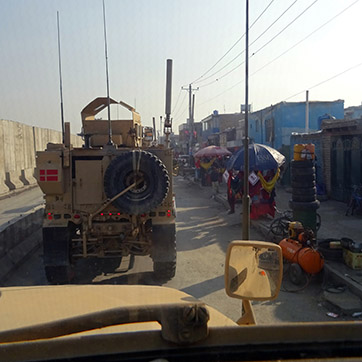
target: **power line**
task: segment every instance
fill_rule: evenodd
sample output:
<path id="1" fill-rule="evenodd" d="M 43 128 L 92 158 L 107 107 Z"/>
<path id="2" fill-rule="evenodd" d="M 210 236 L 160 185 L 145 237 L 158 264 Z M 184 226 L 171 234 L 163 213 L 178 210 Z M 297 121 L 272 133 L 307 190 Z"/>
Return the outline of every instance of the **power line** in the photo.
<path id="1" fill-rule="evenodd" d="M 335 15 L 320 26 L 314 30 L 305 37 L 293 45 L 285 51 L 263 66 L 257 70 L 253 73 L 252 72 L 251 77 L 278 59 L 297 46 L 307 39 L 315 33 L 331 22 L 341 15 L 350 8 L 358 2 L 360 0 L 356 0 L 348 6 Z M 235 87 L 243 82 L 244 80 L 238 82 L 224 91 L 215 96 L 200 104 L 201 105 L 205 104 L 217 98 Z M 305 92 L 306 91 L 302 91 L 292 96 L 287 98 L 288 99 L 292 98 L 295 96 Z M 340 75 L 352 69 L 349 69 L 338 75 Z M 234 68 L 235 69 L 243 64 L 242 62 L 241 64 Z M 314 86 L 309 88 L 310 89 L 315 88 L 317 85 Z M 323 83 L 324 82 L 317 84 L 319 85 Z M 335 76 L 330 79 L 337 77 Z M 211 84 L 211 82 L 208 84 L 207 85 Z M 218 78 L 221 79 L 221 77 Z"/>
<path id="2" fill-rule="evenodd" d="M 250 45 L 254 44 L 257 40 L 261 38 L 273 25 L 290 9 L 298 0 L 295 0 L 279 17 L 257 37 Z"/>
<path id="3" fill-rule="evenodd" d="M 209 102 L 212 100 L 216 99 L 217 98 L 230 90 L 234 88 L 238 85 L 244 82 L 244 80 L 240 81 L 224 91 L 213 97 L 209 99 L 208 100 L 201 103 L 198 105 L 200 106 Z"/>
<path id="4" fill-rule="evenodd" d="M 243 62 L 239 64 L 230 70 L 226 73 L 214 80 L 202 86 L 199 87 L 203 88 L 212 84 L 220 80 L 228 75 L 234 71 L 246 62 L 244 60 Z"/>
<path id="5" fill-rule="evenodd" d="M 301 16 L 313 5 L 319 0 L 316 0 L 304 10 L 285 27 L 275 36 L 255 52 L 251 55 L 253 56 L 271 42 L 276 38 L 283 32 Z M 246 62 L 244 60 L 243 62 L 239 64 L 226 73 L 219 77 L 213 81 L 206 84 L 206 85 L 201 86 L 199 87 L 204 87 L 212 84 L 227 76 L 238 68 Z M 267 30 L 286 13 L 298 0 L 296 0 L 275 20 L 267 29 Z M 219 70 L 221 70 L 231 63 L 233 61 L 244 52 L 244 51 L 240 53 L 233 59 L 233 60 L 228 63 L 224 67 Z M 254 44 L 256 40 L 257 40 L 266 32 L 264 31 L 257 39 L 253 41 L 250 45 Z M 210 76 L 204 79 L 204 80 L 208 79 L 212 76 Z M 213 74 L 214 76 L 217 72 Z"/>
<path id="6" fill-rule="evenodd" d="M 234 58 L 221 68 L 220 69 L 209 76 L 205 78 L 201 81 L 200 82 L 206 81 L 207 80 L 211 78 L 217 74 L 229 65 L 235 60 L 239 57 L 244 53 L 244 49 L 243 51 L 236 55 Z M 215 80 L 214 80 L 210 83 L 208 83 L 208 85 L 213 83 L 219 79 Z M 202 85 L 199 87 L 203 87 L 206 85 Z M 220 76 L 219 78 L 221 78 Z"/>
<path id="7" fill-rule="evenodd" d="M 213 69 L 214 69 L 216 65 L 220 63 L 220 61 L 224 59 L 225 58 L 227 54 L 229 54 L 232 49 L 240 42 L 245 35 L 245 32 L 232 46 L 215 64 L 199 77 L 190 84 L 192 84 L 196 83 L 208 73 Z M 262 12 L 252 24 L 250 27 L 250 30 L 252 27 L 262 16 L 271 5 L 274 1 L 275 0 L 271 0 L 270 2 Z M 214 75 L 215 73 L 214 74 L 206 78 L 207 79 L 208 79 Z M 243 53 L 241 53 L 237 56 L 239 56 Z M 227 65 L 230 64 L 229 62 Z M 221 70 L 224 69 L 223 67 Z M 220 71 L 219 69 L 218 73 Z"/>
<path id="8" fill-rule="evenodd" d="M 356 4 L 359 0 L 357 0 L 351 4 L 338 13 L 320 26 L 310 33 L 305 37 L 296 43 L 279 55 L 251 74 L 252 77 L 254 75 L 281 57 L 294 48 L 307 39 L 315 33 L 342 14 L 351 7 Z"/>
<path id="9" fill-rule="evenodd" d="M 309 90 L 317 87 L 327 82 L 336 78 L 345 73 L 358 67 L 362 65 L 362 62 L 359 63 L 335 75 L 314 85 L 306 89 L 308 89 Z M 297 93 L 283 100 L 285 101 L 296 96 L 300 94 L 305 93 L 305 90 L 302 91 Z"/>
<path id="10" fill-rule="evenodd" d="M 264 48 L 274 40 L 281 34 L 291 25 L 299 18 L 308 10 L 319 0 L 316 0 L 311 4 L 304 10 L 295 18 L 286 26 L 278 33 L 271 39 L 256 51 L 251 55 L 253 56 L 258 53 L 258 52 Z"/>
<path id="11" fill-rule="evenodd" d="M 180 122 L 182 122 L 182 118 L 184 114 L 187 110 L 186 107 L 181 114 L 180 112 L 180 114 L 177 118 L 175 117 L 174 116 L 175 121 L 174 123 L 176 124 Z"/>
<path id="12" fill-rule="evenodd" d="M 254 41 L 250 43 L 250 47 L 252 45 L 264 35 L 277 21 L 281 19 L 282 16 L 286 14 L 286 12 L 299 0 L 295 0 L 287 9 L 283 11 L 284 12 L 258 36 Z M 239 64 L 235 67 L 230 70 L 226 73 L 211 82 L 210 82 L 199 87 L 205 87 L 214 83 L 225 77 L 241 66 L 246 62 L 244 60 L 243 62 Z M 216 72 L 201 81 L 201 82 L 206 80 L 212 77 L 225 68 L 230 64 L 236 59 L 244 53 L 244 50 L 241 52 L 228 63 Z M 279 35 L 290 25 L 300 16 L 305 12 L 308 8 L 305 10 L 296 18 L 283 29 L 277 36 Z M 270 42 L 276 38 L 275 36 Z M 316 3 L 319 0 L 315 0 Z"/>
<path id="13" fill-rule="evenodd" d="M 182 107 L 185 101 L 186 97 L 187 94 L 185 92 L 184 95 L 180 104 L 180 106 L 177 112 L 176 113 L 176 108 L 175 110 L 174 114 L 175 112 L 174 118 L 177 118 L 179 116 L 180 112 L 183 108 Z"/>
<path id="14" fill-rule="evenodd" d="M 172 113 L 174 113 L 177 107 L 178 103 L 182 90 L 181 88 L 180 88 L 176 101 L 175 106 L 173 108 Z"/>
<path id="15" fill-rule="evenodd" d="M 331 80 L 348 72 L 362 65 L 362 62 L 361 62 L 333 76 L 314 85 L 308 88 L 308 90 L 313 89 Z M 238 82 L 224 91 L 213 97 L 204 102 L 200 103 L 200 106 L 205 104 L 212 100 L 216 99 L 217 98 L 230 90 L 234 88 L 238 85 L 244 82 L 244 80 Z M 283 101 L 285 101 L 305 92 L 305 90 L 304 90 L 295 94 L 284 99 Z"/>

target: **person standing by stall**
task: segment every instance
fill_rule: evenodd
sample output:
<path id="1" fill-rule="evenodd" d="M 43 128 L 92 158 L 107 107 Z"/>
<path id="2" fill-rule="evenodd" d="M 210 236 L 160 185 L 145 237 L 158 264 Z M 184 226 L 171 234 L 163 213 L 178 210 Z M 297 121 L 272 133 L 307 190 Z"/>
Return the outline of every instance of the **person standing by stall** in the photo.
<path id="1" fill-rule="evenodd" d="M 241 199 L 241 197 L 243 190 L 243 174 L 242 172 L 238 172 L 238 174 L 234 176 L 232 170 L 229 170 L 229 176 L 227 184 L 227 195 L 228 201 L 230 208 L 228 214 L 232 214 L 235 213 L 235 208 L 236 196 L 239 195 Z"/>
<path id="2" fill-rule="evenodd" d="M 219 171 L 216 165 L 214 165 L 211 167 L 210 180 L 211 178 L 212 189 L 213 191 L 212 198 L 214 198 L 217 196 L 215 195 L 219 193 Z"/>

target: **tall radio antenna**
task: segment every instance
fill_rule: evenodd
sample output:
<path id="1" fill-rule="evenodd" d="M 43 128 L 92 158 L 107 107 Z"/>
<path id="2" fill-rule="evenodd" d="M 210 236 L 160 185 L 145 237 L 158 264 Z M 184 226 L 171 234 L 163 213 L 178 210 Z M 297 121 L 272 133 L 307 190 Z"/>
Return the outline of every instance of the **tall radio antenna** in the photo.
<path id="1" fill-rule="evenodd" d="M 62 141 L 63 145 L 65 141 L 65 136 L 64 119 L 63 100 L 62 80 L 61 61 L 61 53 L 60 38 L 60 34 L 59 15 L 59 11 L 57 11 L 57 25 L 58 45 L 58 58 L 59 70 L 60 90 L 60 99 L 61 117 L 62 137 Z"/>
<path id="2" fill-rule="evenodd" d="M 105 52 L 106 68 L 106 73 L 107 93 L 107 97 L 108 117 L 108 145 L 112 145 L 113 144 L 112 139 L 111 116 L 110 115 L 110 102 L 109 87 L 109 83 L 108 62 L 108 58 L 107 43 L 106 22 L 105 1 L 103 0 L 103 13 L 104 33 Z"/>

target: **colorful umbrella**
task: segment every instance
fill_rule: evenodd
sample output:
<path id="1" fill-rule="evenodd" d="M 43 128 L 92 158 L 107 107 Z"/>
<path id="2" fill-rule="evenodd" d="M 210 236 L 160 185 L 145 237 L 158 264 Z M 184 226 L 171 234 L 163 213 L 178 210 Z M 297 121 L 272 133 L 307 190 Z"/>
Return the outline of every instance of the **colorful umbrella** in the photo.
<path id="1" fill-rule="evenodd" d="M 275 169 L 279 167 L 284 164 L 285 160 L 285 156 L 273 148 L 262 144 L 253 143 L 249 145 L 249 170 L 257 170 L 262 171 L 271 169 Z M 227 166 L 228 170 L 234 169 L 243 171 L 244 167 L 244 148 L 242 148 L 233 155 L 230 159 Z"/>
<path id="2" fill-rule="evenodd" d="M 195 153 L 194 157 L 199 157 L 197 158 L 206 157 L 215 157 L 231 155 L 231 152 L 230 152 L 225 148 L 219 146 L 215 146 L 213 145 L 204 148 Z"/>

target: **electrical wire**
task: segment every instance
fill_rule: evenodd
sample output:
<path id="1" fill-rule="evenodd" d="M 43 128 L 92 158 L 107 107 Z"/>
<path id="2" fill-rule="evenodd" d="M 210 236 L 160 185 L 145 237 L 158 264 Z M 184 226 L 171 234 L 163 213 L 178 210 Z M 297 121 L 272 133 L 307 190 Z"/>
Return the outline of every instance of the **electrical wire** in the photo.
<path id="1" fill-rule="evenodd" d="M 245 51 L 244 49 L 243 51 L 236 55 L 234 58 L 221 68 L 209 76 L 205 78 L 201 81 L 198 83 L 200 83 L 209 79 L 213 77 L 228 66 L 229 65 L 235 60 L 242 55 Z M 223 78 L 224 76 L 224 75 L 220 77 L 207 84 L 208 85 L 209 85 L 213 83 L 219 79 Z M 244 63 L 241 63 L 236 67 L 232 69 L 234 70 L 238 67 L 242 65 Z M 198 87 L 204 87 L 207 85 L 202 85 Z"/>
<path id="2" fill-rule="evenodd" d="M 240 81 L 235 84 L 229 88 L 215 96 L 199 104 L 199 106 L 200 106 L 209 102 L 217 98 L 227 92 L 234 88 L 245 81 L 246 80 L 241 80 L 243 81 Z"/>
<path id="3" fill-rule="evenodd" d="M 191 84 L 198 83 L 200 79 L 201 79 L 208 73 L 213 69 L 214 69 L 216 65 L 220 63 L 220 61 L 224 59 L 230 52 L 242 39 L 245 35 L 245 32 L 232 46 L 215 64 L 199 77 L 189 84 Z M 271 0 L 270 2 L 262 12 L 257 18 L 251 25 L 249 29 L 251 29 L 253 26 L 262 16 L 271 5 L 274 1 L 275 0 Z M 204 79 L 202 80 L 204 80 L 208 79 L 214 75 L 212 75 Z M 221 70 L 225 68 L 223 67 L 219 71 L 215 72 L 217 73 Z M 240 53 L 234 60 L 235 59 L 243 53 Z M 230 64 L 229 62 L 226 66 L 229 64 Z"/>
<path id="4" fill-rule="evenodd" d="M 175 119 L 174 123 L 177 124 L 182 122 L 182 118 L 184 114 L 187 110 L 188 109 L 184 109 L 180 114 L 178 117 L 179 118 L 173 118 Z"/>
<path id="5" fill-rule="evenodd" d="M 334 79 L 343 74 L 358 67 L 362 65 L 362 62 L 359 63 L 337 74 L 312 86 L 306 89 L 308 89 L 309 90 L 317 87 L 329 81 Z M 283 101 L 285 101 L 294 97 L 300 94 L 305 93 L 306 90 L 304 90 L 284 99 Z"/>
<path id="6" fill-rule="evenodd" d="M 263 66 L 250 75 L 252 76 L 254 75 L 275 61 L 283 56 L 291 50 L 306 40 L 315 33 L 334 20 L 358 2 L 360 0 L 356 0 L 351 4 L 335 15 L 320 26 L 314 30 L 305 37 L 293 45 L 285 51 Z M 215 96 L 200 104 L 201 105 L 205 104 L 217 98 L 235 87 L 245 81 L 243 80 L 238 82 L 229 88 Z M 227 73 L 222 76 L 218 78 L 218 80 L 229 74 L 237 68 L 246 62 L 240 64 Z M 302 91 L 284 100 L 292 98 L 295 96 L 305 92 L 306 91 Z M 213 82 L 208 83 L 202 87 L 215 83 L 215 81 L 211 81 Z M 317 85 L 313 86 L 314 89 Z"/>
<path id="7" fill-rule="evenodd" d="M 280 19 L 295 3 L 299 0 L 295 0 L 279 17 L 257 37 L 250 45 L 250 46 L 252 45 L 266 33 L 279 19 L 280 21 Z"/>
<path id="8" fill-rule="evenodd" d="M 172 113 L 174 113 L 177 107 L 178 103 L 182 90 L 182 88 L 180 88 L 176 101 L 176 102 L 172 110 Z"/>
<path id="9" fill-rule="evenodd" d="M 307 11 L 315 4 L 320 0 L 313 0 L 315 1 L 311 4 L 304 10 L 295 18 L 289 23 L 279 32 L 271 39 L 251 55 L 251 57 L 255 55 L 261 50 L 264 48 L 274 40 L 280 35 L 291 25 Z"/>
<path id="10" fill-rule="evenodd" d="M 334 16 L 317 28 L 310 33 L 305 37 L 293 45 L 285 51 L 273 59 L 257 70 L 253 73 L 252 72 L 251 77 L 263 69 L 267 66 L 271 64 L 278 59 L 294 48 L 307 39 L 315 33 L 342 14 L 351 7 L 356 4 L 359 0 L 357 0 L 351 4 Z"/>
<path id="11" fill-rule="evenodd" d="M 253 56 L 276 38 L 283 32 L 301 16 L 313 5 L 320 0 L 316 0 L 310 5 L 302 12 L 291 22 L 284 28 L 275 36 L 255 52 L 251 55 Z M 267 30 L 268 30 L 294 5 L 298 0 L 295 0 L 273 23 L 261 34 L 250 44 L 250 46 L 254 44 L 261 36 L 265 34 Z M 213 81 L 206 84 L 206 85 L 201 86 L 199 87 L 204 87 L 212 84 L 227 76 L 238 68 L 246 62 L 244 60 L 243 62 L 239 64 L 226 73 L 219 77 Z M 245 50 L 244 50 L 235 57 L 228 63 L 218 71 L 214 73 L 210 76 L 204 79 L 203 81 L 208 79 L 215 75 L 220 71 L 226 67 L 245 52 Z"/>
<path id="12" fill-rule="evenodd" d="M 176 118 L 179 116 L 180 112 L 183 108 L 182 107 L 185 101 L 187 93 L 184 93 L 184 95 L 180 104 L 180 106 L 177 112 L 176 113 L 176 109 L 175 108 L 175 113 L 173 117 L 173 118 L 177 119 Z"/>

